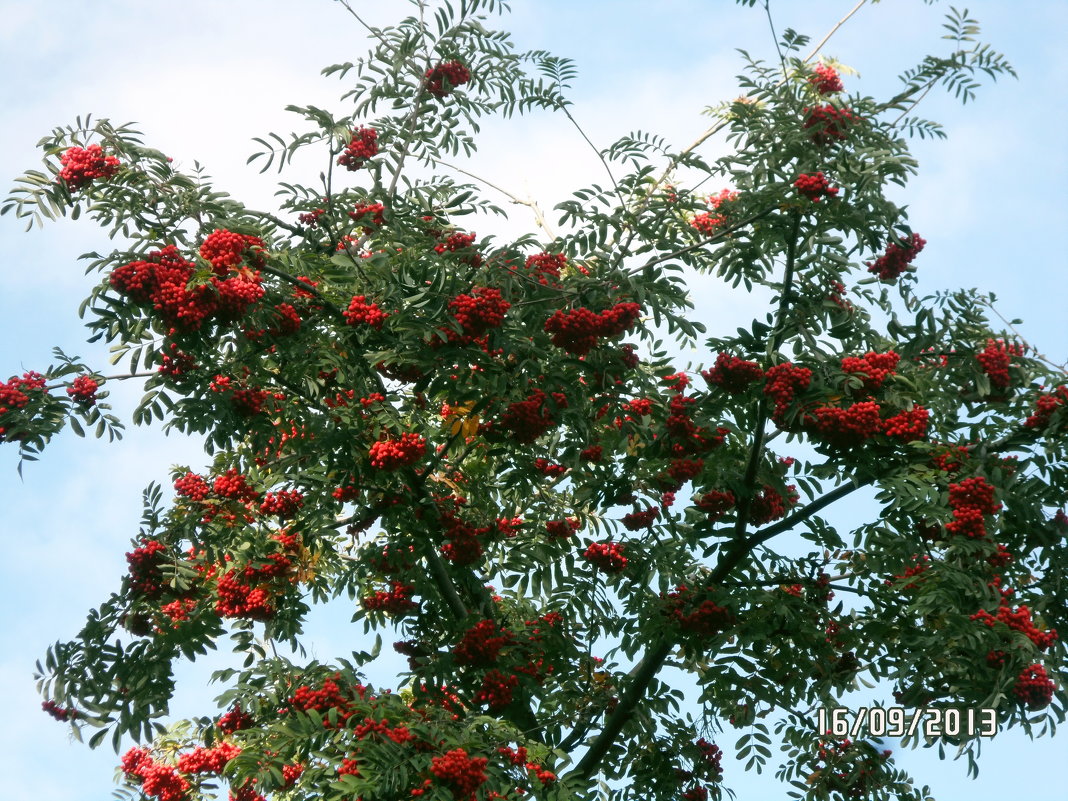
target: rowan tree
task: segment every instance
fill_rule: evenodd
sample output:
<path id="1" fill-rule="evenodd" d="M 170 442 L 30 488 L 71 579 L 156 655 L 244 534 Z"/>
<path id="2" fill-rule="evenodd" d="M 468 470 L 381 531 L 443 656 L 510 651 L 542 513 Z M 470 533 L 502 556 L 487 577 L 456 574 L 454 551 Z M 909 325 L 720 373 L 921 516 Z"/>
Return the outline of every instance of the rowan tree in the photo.
<path id="1" fill-rule="evenodd" d="M 907 138 L 943 135 L 913 110 L 934 86 L 971 99 L 979 77 L 1013 73 L 964 14 L 947 16 L 947 50 L 904 72 L 902 91 L 882 101 L 859 93 L 849 71 L 787 29 L 773 64 L 745 58 L 742 96 L 712 109 L 713 125 L 685 149 L 638 131 L 597 152 L 607 177 L 548 214 L 529 202 L 537 231 L 509 242 L 484 234 L 498 209 L 478 180 L 449 161 L 475 152 L 480 119 L 492 114 L 555 113 L 570 124 L 572 62 L 543 51 L 519 53 L 496 25 L 497 0 L 413 1 L 413 16 L 369 32 L 368 55 L 323 71 L 345 84 L 343 111 L 297 106 L 302 132 L 264 137 L 249 163 L 284 174 L 298 152 L 322 159 L 320 184 L 280 181 L 277 210 L 252 210 L 143 143 L 133 126 L 83 119 L 42 139 L 45 170 L 27 172 L 2 209 L 32 223 L 85 213 L 109 232 L 116 249 L 88 260 L 101 277 L 83 306 L 94 341 L 107 341 L 130 373 L 108 377 L 57 350 L 57 366 L 0 384 L 0 435 L 30 461 L 64 425 L 119 436 L 122 425 L 104 403 L 110 381 L 143 379 L 146 392 L 133 420 L 202 435 L 214 463 L 204 472 L 181 466 L 146 490 L 143 521 L 127 555 L 130 570 L 73 641 L 56 643 L 38 668 L 45 709 L 95 746 L 108 740 L 120 751 L 123 794 L 173 801 L 214 797 L 221 777 L 232 799 L 720 798 L 730 790 L 719 761 L 726 747 L 761 768 L 781 744 L 780 776 L 793 798 L 927 798 L 872 740 L 849 736 L 852 721 L 910 728 L 906 743 L 930 739 L 974 753 L 983 725 L 1036 730 L 1063 721 L 1065 609 L 1068 385 L 1062 372 L 987 318 L 987 299 L 973 290 L 921 296 L 924 239 L 887 191 L 916 173 Z M 228 634 L 241 665 L 218 673 L 220 710 L 192 720 L 166 722 L 174 661 L 201 656 Z M 697 271 L 771 298 L 768 315 L 733 334 L 696 324 L 685 278 Z M 301 658 L 302 623 L 314 603 L 350 605 L 367 643 L 349 657 L 311 663 Z M 869 486 L 878 492 L 870 520 L 842 532 L 824 517 L 836 503 Z M 364 668 L 378 657 L 383 633 L 408 664 L 391 688 L 369 686 Z M 832 712 L 866 678 L 889 690 L 880 707 Z M 731 143 L 729 155 L 706 160 L 699 146 L 717 135 Z M 666 337 L 706 355 L 700 364 L 682 363 Z"/>

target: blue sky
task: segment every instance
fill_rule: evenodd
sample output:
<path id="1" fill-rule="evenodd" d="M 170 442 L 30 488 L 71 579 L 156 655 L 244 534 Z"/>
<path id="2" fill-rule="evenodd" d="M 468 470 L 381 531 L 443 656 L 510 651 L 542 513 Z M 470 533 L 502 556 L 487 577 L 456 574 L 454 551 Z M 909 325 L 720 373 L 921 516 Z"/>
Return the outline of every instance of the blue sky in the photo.
<path id="1" fill-rule="evenodd" d="M 271 206 L 272 180 L 243 166 L 255 136 L 292 127 L 285 104 L 334 104 L 341 85 L 318 75 L 320 67 L 360 56 L 364 35 L 331 0 L 147 3 L 131 0 L 37 3 L 0 0 L 0 99 L 8 124 L 0 128 L 0 182 L 5 190 L 19 173 L 40 163 L 34 144 L 51 129 L 88 112 L 120 122 L 138 121 L 149 142 L 187 166 L 198 159 L 221 187 L 261 209 Z M 1021 78 L 981 88 L 977 102 L 965 106 L 933 93 L 921 113 L 945 123 L 950 140 L 915 143 L 922 170 L 906 192 L 914 227 L 929 241 L 918 268 L 927 291 L 973 285 L 997 293 L 1004 316 L 1025 318 L 1019 332 L 1058 363 L 1068 360 L 1068 331 L 1063 322 L 1068 170 L 1064 142 L 1068 58 L 1060 43 L 1068 24 L 1068 4 L 1035 0 L 1012 3 L 985 0 L 968 4 L 990 42 L 1012 60 Z M 130 537 L 135 535 L 144 483 L 165 480 L 171 463 L 203 466 L 207 460 L 197 442 L 131 426 L 123 442 L 110 445 L 64 432 L 19 481 L 14 448 L 0 450 L 0 500 L 6 532 L 0 625 L 0 685 L 7 716 L 0 738 L 5 797 L 11 801 L 90 801 L 110 795 L 115 761 L 113 753 L 70 744 L 63 727 L 41 713 L 29 673 L 50 642 L 75 635 L 88 609 L 117 587 Z M 521 47 L 542 47 L 577 60 L 581 73 L 572 92 L 576 118 L 601 146 L 636 128 L 657 132 L 684 146 L 705 128 L 702 107 L 736 96 L 737 47 L 766 59 L 774 56 L 762 11 L 697 0 L 586 2 L 516 2 L 510 22 Z M 104 369 L 107 353 L 87 344 L 75 310 L 91 284 L 76 256 L 109 244 L 89 223 L 64 221 L 29 233 L 7 216 L 0 220 L 0 258 L 7 276 L 0 300 L 0 373 L 3 377 L 48 365 L 54 344 Z M 563 119 L 518 120 L 488 126 L 477 173 L 548 208 L 584 182 L 601 180 L 596 161 Z M 1065 801 L 1062 741 L 1031 741 L 1011 731 L 986 744 L 978 781 L 967 780 L 964 765 L 895 749 L 895 756 L 942 801 L 1001 798 L 1018 792 L 1026 774 L 1030 801 Z M 940 44 L 938 26 L 948 6 L 901 0 L 866 7 L 833 38 L 824 52 L 861 72 L 848 86 L 883 97 L 897 88 L 894 76 Z M 853 0 L 771 1 L 776 25 L 819 37 L 854 5 Z M 747 322 L 759 307 L 702 281 L 694 285 L 695 300 L 712 334 Z M 205 714 L 213 708 L 204 681 L 211 664 L 185 672 L 175 707 L 180 714 Z M 743 799 L 784 797 L 773 776 L 751 777 L 728 765 L 727 781 Z M 315 640 L 318 657 L 350 651 L 359 633 L 340 631 L 324 617 Z M 141 397 L 136 386 L 114 386 L 112 399 L 121 416 Z M 353 1 L 382 24 L 383 11 L 406 4 Z M 503 235 L 527 230 L 532 222 L 517 208 Z M 702 152 L 714 156 L 723 144 L 711 141 Z"/>

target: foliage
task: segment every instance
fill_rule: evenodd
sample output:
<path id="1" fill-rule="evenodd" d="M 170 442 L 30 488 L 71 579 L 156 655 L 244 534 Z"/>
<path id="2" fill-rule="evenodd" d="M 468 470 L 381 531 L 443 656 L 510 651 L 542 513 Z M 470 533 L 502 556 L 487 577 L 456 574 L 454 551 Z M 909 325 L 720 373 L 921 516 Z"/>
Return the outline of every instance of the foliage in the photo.
<path id="1" fill-rule="evenodd" d="M 262 137 L 249 163 L 284 173 L 301 149 L 322 154 L 322 185 L 280 182 L 278 213 L 251 210 L 144 144 L 134 128 L 86 118 L 41 140 L 46 169 L 26 173 L 2 209 L 33 223 L 85 213 L 109 232 L 116 249 L 85 257 L 102 278 L 82 307 L 95 341 L 105 340 L 147 390 L 133 420 L 202 435 L 215 461 L 204 476 L 176 466 L 173 499 L 151 484 L 121 589 L 92 613 L 76 640 L 54 645 L 37 669 L 48 709 L 90 742 L 151 741 L 123 757 L 124 792 L 168 799 L 210 797 L 221 774 L 235 799 L 506 798 L 718 798 L 729 789 L 718 760 L 737 728 L 736 754 L 760 771 L 781 745 L 790 798 L 927 798 L 872 742 L 821 733 L 816 715 L 867 678 L 893 689 L 892 706 L 914 709 L 996 708 L 999 725 L 1053 731 L 1065 712 L 1063 649 L 1054 631 L 1067 628 L 1065 377 L 990 323 L 977 293 L 917 294 L 923 242 L 886 191 L 917 172 L 905 136 L 944 135 L 937 124 L 907 116 L 934 85 L 971 100 L 977 74 L 1013 74 L 963 14 L 949 14 L 950 52 L 904 73 L 905 90 L 887 102 L 843 91 L 837 71 L 800 54 L 808 39 L 787 30 L 774 66 L 746 55 L 741 97 L 712 111 L 732 151 L 714 161 L 640 130 L 597 152 L 609 178 L 560 204 L 559 235 L 533 207 L 543 231 L 510 243 L 475 236 L 458 222 L 502 213 L 444 161 L 474 151 L 481 118 L 491 114 L 569 113 L 573 63 L 541 51 L 517 54 L 508 35 L 488 27 L 501 2 L 427 3 L 392 28 L 370 28 L 370 54 L 323 71 L 346 82 L 346 113 L 292 106 L 309 130 Z M 119 434 L 94 391 L 106 379 L 58 351 L 59 367 L 2 385 L 0 432 L 31 460 L 66 422 Z M 244 666 L 218 673 L 224 714 L 165 725 L 175 660 L 204 654 L 228 633 Z M 693 270 L 772 298 L 769 313 L 748 328 L 705 338 L 685 282 Z M 312 604 L 349 603 L 376 645 L 328 663 L 300 662 L 302 624 Z M 362 668 L 378 657 L 383 633 L 410 662 L 393 692 L 367 687 Z M 877 494 L 872 520 L 841 532 L 824 517 L 827 508 L 867 486 Z M 709 361 L 695 368 L 676 365 L 661 337 L 702 344 Z M 699 714 L 686 713 L 679 673 L 698 683 Z M 710 198 L 682 185 L 691 175 L 730 188 Z M 976 736 L 934 737 L 973 754 Z"/>

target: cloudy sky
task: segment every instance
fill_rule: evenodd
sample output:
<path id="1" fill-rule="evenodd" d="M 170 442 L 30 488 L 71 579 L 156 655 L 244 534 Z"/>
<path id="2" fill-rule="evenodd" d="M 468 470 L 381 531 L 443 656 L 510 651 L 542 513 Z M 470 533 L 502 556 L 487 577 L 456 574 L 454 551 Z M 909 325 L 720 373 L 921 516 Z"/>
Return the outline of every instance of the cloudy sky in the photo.
<path id="1" fill-rule="evenodd" d="M 331 106 L 344 87 L 318 74 L 324 65 L 356 59 L 364 50 L 364 34 L 332 0 L 186 0 L 182 2 L 0 0 L 0 104 L 8 121 L 0 130 L 0 182 L 5 190 L 23 170 L 40 166 L 34 143 L 48 131 L 85 114 L 138 123 L 148 142 L 187 167 L 199 160 L 221 188 L 261 209 L 271 206 L 272 180 L 244 166 L 254 136 L 291 130 L 294 120 L 281 109 L 291 103 Z M 918 264 L 928 291 L 974 285 L 996 293 L 1004 316 L 1025 318 L 1019 332 L 1058 363 L 1068 360 L 1068 334 L 1063 323 L 1066 219 L 1065 107 L 1068 61 L 1059 39 L 1068 27 L 1068 3 L 983 0 L 968 4 L 992 44 L 1011 58 L 1021 78 L 983 87 L 976 103 L 962 107 L 933 93 L 921 112 L 946 124 L 949 142 L 917 142 L 922 171 L 907 193 L 913 225 L 930 242 Z M 11 801 L 94 801 L 110 794 L 116 758 L 69 743 L 64 728 L 40 712 L 30 673 L 49 643 L 75 635 L 87 610 L 115 589 L 140 515 L 140 492 L 149 480 L 165 481 L 170 464 L 205 465 L 206 458 L 197 442 L 132 427 L 123 442 L 111 445 L 63 433 L 19 481 L 14 449 L 0 450 L 0 501 L 6 529 L 0 625 L 0 686 L 7 716 L 0 737 L 5 797 Z M 581 72 L 572 93 L 578 120 L 601 146 L 634 129 L 652 130 L 683 146 L 706 127 L 700 109 L 737 95 L 738 47 L 764 59 L 774 57 L 763 13 L 725 1 L 515 0 L 510 22 L 521 48 L 545 48 L 577 60 Z M 0 375 L 47 367 L 54 344 L 105 369 L 107 352 L 87 344 L 75 310 L 91 286 L 77 255 L 109 245 L 86 220 L 23 233 L 19 222 L 0 218 L 0 260 L 7 278 L 0 299 Z M 581 183 L 600 180 L 599 165 L 566 120 L 521 118 L 488 126 L 477 172 L 548 209 Z M 967 780 L 964 764 L 895 749 L 901 762 L 942 801 L 1003 798 L 1018 791 L 1025 771 L 1031 801 L 1066 801 L 1061 765 L 1065 747 L 1008 733 L 987 744 L 978 781 Z M 824 52 L 861 72 L 850 86 L 881 97 L 897 89 L 894 76 L 940 45 L 938 24 L 948 7 L 901 0 L 865 8 L 834 37 Z M 853 6 L 854 0 L 772 1 L 776 25 L 820 37 Z M 695 299 L 713 334 L 747 322 L 753 307 L 708 283 L 694 284 Z M 176 708 L 187 715 L 209 713 L 208 664 L 188 672 Z M 728 782 L 742 798 L 783 797 L 773 777 L 751 777 L 728 765 Z M 322 625 L 315 642 L 321 658 L 358 647 L 357 635 Z M 406 3 L 352 1 L 374 23 L 407 11 Z M 112 393 L 117 409 L 128 412 L 141 394 L 127 384 Z M 507 235 L 530 227 L 524 208 L 516 208 L 513 221 L 495 229 Z"/>

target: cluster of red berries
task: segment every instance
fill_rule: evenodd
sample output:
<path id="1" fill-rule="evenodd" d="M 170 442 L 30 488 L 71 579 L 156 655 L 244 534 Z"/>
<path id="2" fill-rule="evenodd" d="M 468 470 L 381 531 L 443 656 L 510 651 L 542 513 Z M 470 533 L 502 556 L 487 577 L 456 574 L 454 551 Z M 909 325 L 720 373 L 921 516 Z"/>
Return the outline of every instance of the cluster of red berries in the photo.
<path id="1" fill-rule="evenodd" d="M 995 615 L 983 610 L 971 615 L 969 619 L 983 623 L 990 628 L 994 627 L 996 622 L 1002 622 L 1012 630 L 1020 632 L 1030 639 L 1041 652 L 1047 650 L 1058 638 L 1056 630 L 1042 631 L 1034 625 L 1029 607 L 1023 604 L 1014 610 L 1008 606 L 1004 597 Z"/>
<path id="2" fill-rule="evenodd" d="M 241 748 L 227 741 L 211 748 L 197 747 L 192 751 L 180 756 L 177 763 L 177 769 L 183 773 L 216 775 L 221 774 L 227 762 L 241 753 Z"/>
<path id="3" fill-rule="evenodd" d="M 679 584 L 674 591 L 666 594 L 665 614 L 681 631 L 703 637 L 712 636 L 732 626 L 736 621 L 735 616 L 727 609 L 716 604 L 710 599 L 697 600 L 693 591 L 686 584 Z"/>
<path id="4" fill-rule="evenodd" d="M 877 391 L 888 377 L 894 374 L 896 367 L 900 360 L 900 355 L 891 350 L 885 353 L 877 353 L 870 351 L 861 357 L 848 356 L 841 360 L 841 370 L 848 374 L 859 374 L 863 379 L 862 387 L 864 391 L 871 392 Z"/>
<path id="5" fill-rule="evenodd" d="M 946 525 L 946 530 L 953 534 L 962 534 L 970 538 L 977 539 L 985 538 L 987 534 L 984 516 L 996 514 L 1001 508 L 1001 504 L 994 501 L 994 488 L 982 477 L 974 477 L 949 485 L 949 504 L 953 512 L 954 520 Z"/>
<path id="6" fill-rule="evenodd" d="M 567 468 L 561 464 L 554 463 L 542 458 L 536 458 L 534 461 L 534 468 L 539 472 L 549 477 L 557 477 L 567 472 Z"/>
<path id="7" fill-rule="evenodd" d="M 1062 407 L 1068 405 L 1068 384 L 1056 388 L 1053 392 L 1040 396 L 1036 402 L 1036 412 L 1025 420 L 1024 427 L 1033 428 L 1044 428 L 1049 425 L 1055 412 Z"/>
<path id="8" fill-rule="evenodd" d="M 449 788 L 457 801 L 465 801 L 473 799 L 478 788 L 488 780 L 484 771 L 489 759 L 482 757 L 470 757 L 464 749 L 458 748 L 448 752 L 442 756 L 433 757 L 431 761 L 431 772 Z"/>
<path id="9" fill-rule="evenodd" d="M 895 574 L 892 578 L 885 581 L 886 586 L 891 586 L 900 581 L 919 576 L 930 569 L 930 557 L 927 555 L 912 554 L 913 564 L 906 568 L 902 574 Z M 905 591 L 917 589 L 918 585 L 916 582 L 908 582 L 901 587 Z"/>
<path id="10" fill-rule="evenodd" d="M 812 75 L 809 76 L 809 82 L 814 88 L 818 94 L 823 95 L 833 94 L 842 91 L 844 87 L 837 72 L 831 67 L 824 64 L 819 64 L 813 70 Z"/>
<path id="11" fill-rule="evenodd" d="M 96 401 L 96 392 L 99 387 L 99 383 L 91 377 L 86 375 L 82 375 L 74 379 L 71 386 L 66 389 L 67 393 L 76 401 L 82 404 L 89 405 L 94 405 Z"/>
<path id="12" fill-rule="evenodd" d="M 325 209 L 317 208 L 310 212 L 302 213 L 298 216 L 298 222 L 299 222 L 310 227 L 318 227 L 319 218 L 325 214 Z"/>
<path id="13" fill-rule="evenodd" d="M 749 521 L 756 525 L 762 525 L 779 519 L 785 516 L 787 504 L 791 506 L 795 505 L 799 498 L 794 485 L 787 485 L 785 496 L 770 485 L 764 485 L 760 493 L 752 498 L 749 513 Z"/>
<path id="14" fill-rule="evenodd" d="M 398 581 L 391 581 L 389 591 L 380 590 L 362 598 L 361 603 L 364 609 L 368 611 L 379 611 L 398 616 L 402 616 L 418 608 L 416 603 L 411 598 L 414 586 Z"/>
<path id="15" fill-rule="evenodd" d="M 1027 705 L 1029 709 L 1036 710 L 1050 705 L 1055 687 L 1042 665 L 1034 664 L 1021 671 L 1014 684 L 1013 691 L 1018 700 Z"/>
<path id="16" fill-rule="evenodd" d="M 0 382 L 0 416 L 13 410 L 25 407 L 29 401 L 29 397 L 24 390 L 45 390 L 45 378 L 39 373 L 31 371 L 25 373 L 20 377 L 14 376 L 10 378 L 8 382 Z"/>
<path id="17" fill-rule="evenodd" d="M 451 512 L 444 512 L 441 517 L 445 530 L 445 536 L 448 541 L 441 548 L 442 554 L 453 563 L 459 565 L 472 565 L 482 557 L 484 549 L 479 538 L 489 533 L 494 529 L 490 526 L 476 527 L 466 522 Z"/>
<path id="18" fill-rule="evenodd" d="M 370 462 L 372 467 L 382 470 L 391 471 L 413 464 L 425 455 L 427 447 L 425 438 L 420 434 L 410 432 L 402 434 L 398 439 L 383 439 L 376 442 L 370 448 Z"/>
<path id="19" fill-rule="evenodd" d="M 824 145 L 836 140 L 844 140 L 847 136 L 849 127 L 859 122 L 859 118 L 848 108 L 839 108 L 829 104 L 803 109 L 804 116 L 803 129 L 814 129 L 810 136 L 813 142 L 819 145 Z"/>
<path id="20" fill-rule="evenodd" d="M 136 594 L 151 598 L 157 597 L 163 592 L 162 581 L 162 568 L 163 555 L 167 550 L 166 546 L 158 540 L 147 540 L 126 554 L 130 579 L 130 588 Z"/>
<path id="21" fill-rule="evenodd" d="M 292 517 L 303 505 L 303 495 L 297 490 L 283 490 L 278 492 L 267 492 L 259 509 L 260 513 L 265 515 L 272 514 L 284 518 Z"/>
<path id="22" fill-rule="evenodd" d="M 259 272 L 251 272 L 247 269 L 227 278 L 213 275 L 210 284 L 200 284 L 190 289 L 187 285 L 194 275 L 196 265 L 183 259 L 174 245 L 168 245 L 161 250 L 149 253 L 145 260 L 132 262 L 115 269 L 108 278 L 112 286 L 138 304 L 151 304 L 168 325 L 186 331 L 195 331 L 214 314 L 225 320 L 236 320 L 265 295 Z M 220 264 L 230 264 L 234 255 L 233 250 L 209 251 Z M 212 236 L 232 233 L 217 230 Z"/>
<path id="23" fill-rule="evenodd" d="M 464 250 L 472 246 L 476 238 L 476 233 L 453 232 L 444 240 L 435 245 L 434 250 L 439 254 L 443 254 L 446 252 L 455 252 Z"/>
<path id="24" fill-rule="evenodd" d="M 793 184 L 800 194 L 815 202 L 824 197 L 832 197 L 838 194 L 839 190 L 837 187 L 832 187 L 822 171 L 812 174 L 801 174 Z"/>
<path id="25" fill-rule="evenodd" d="M 696 741 L 696 746 L 703 756 L 705 765 L 715 777 L 722 774 L 722 769 L 721 762 L 723 754 L 721 749 L 716 745 L 702 738 Z"/>
<path id="26" fill-rule="evenodd" d="M 791 362 L 785 362 L 769 368 L 766 372 L 766 380 L 763 392 L 773 400 L 774 406 L 771 416 L 774 422 L 782 429 L 786 424 L 786 413 L 794 401 L 797 392 L 806 390 L 810 385 L 812 372 L 809 368 L 795 367 Z"/>
<path id="27" fill-rule="evenodd" d="M 230 733 L 251 728 L 255 723 L 254 718 L 248 714 L 239 706 L 237 704 L 220 717 L 217 725 L 220 731 L 224 733 Z"/>
<path id="28" fill-rule="evenodd" d="M 150 756 L 148 749 L 142 747 L 132 749 L 125 754 L 121 761 L 122 770 L 127 777 L 137 781 L 145 795 L 157 798 L 161 801 L 184 801 L 191 784 L 184 778 L 180 776 L 175 768 L 158 763 Z"/>
<path id="29" fill-rule="evenodd" d="M 907 442 L 925 438 L 930 415 L 928 410 L 921 406 L 915 406 L 913 409 L 901 412 L 883 421 L 883 430 L 886 435 Z"/>
<path id="30" fill-rule="evenodd" d="M 868 271 L 877 275 L 882 281 L 891 281 L 900 276 L 914 259 L 923 249 L 927 241 L 918 235 L 920 234 L 912 233 L 901 245 L 893 241 L 888 245 L 884 254 L 873 263 L 867 264 Z"/>
<path id="31" fill-rule="evenodd" d="M 756 362 L 744 360 L 725 353 L 719 353 L 712 369 L 701 371 L 702 377 L 711 385 L 733 394 L 741 394 L 748 390 L 752 384 L 764 379 L 764 373 Z"/>
<path id="32" fill-rule="evenodd" d="M 584 449 L 580 452 L 579 457 L 582 460 L 597 463 L 601 462 L 603 459 L 603 447 L 599 445 L 595 445 Z"/>
<path id="33" fill-rule="evenodd" d="M 351 171 L 359 170 L 367 160 L 378 154 L 377 131 L 371 128 L 361 127 L 352 132 L 350 141 L 337 160 L 337 164 Z"/>
<path id="34" fill-rule="evenodd" d="M 428 93 L 440 99 L 451 93 L 453 89 L 469 82 L 471 78 L 470 70 L 459 60 L 445 61 L 426 71 L 424 81 L 425 88 Z"/>
<path id="35" fill-rule="evenodd" d="M 199 252 L 201 256 L 212 264 L 213 272 L 220 277 L 225 277 L 230 270 L 236 270 L 243 261 L 252 268 L 262 267 L 267 261 L 264 241 L 257 237 L 238 233 L 223 229 L 217 229 L 206 238 L 200 247 Z"/>
<path id="36" fill-rule="evenodd" d="M 707 514 L 710 521 L 716 521 L 736 505 L 736 498 L 730 490 L 712 490 L 702 495 L 696 502 L 697 508 Z"/>
<path id="37" fill-rule="evenodd" d="M 221 617 L 264 621 L 274 617 L 275 610 L 271 603 L 271 595 L 263 586 L 255 586 L 251 583 L 262 578 L 273 578 L 279 563 L 275 562 L 261 570 L 248 567 L 243 571 L 229 570 L 218 578 L 215 610 Z M 289 560 L 282 557 L 289 567 Z"/>
<path id="38" fill-rule="evenodd" d="M 837 448 L 852 448 L 881 433 L 883 429 L 879 404 L 873 401 L 862 401 L 845 408 L 830 406 L 818 407 L 814 409 L 812 414 L 805 417 L 805 427 L 811 434 L 827 444 Z"/>
<path id="39" fill-rule="evenodd" d="M 109 179 L 117 173 L 121 165 L 115 156 L 105 156 L 100 144 L 91 144 L 87 148 L 73 147 L 64 152 L 60 158 L 62 167 L 57 177 L 65 183 L 71 191 L 76 191 L 96 179 Z"/>
<path id="40" fill-rule="evenodd" d="M 248 483 L 248 479 L 235 468 L 229 468 L 227 472 L 215 478 L 212 485 L 212 490 L 221 497 L 228 498 L 244 502 L 259 500 L 259 493 Z M 187 474 L 187 478 L 196 474 Z M 199 488 L 199 484 L 192 483 Z"/>
<path id="41" fill-rule="evenodd" d="M 459 643 L 453 649 L 452 653 L 457 665 L 489 667 L 496 662 L 502 649 L 513 642 L 514 636 L 510 630 L 499 628 L 493 620 L 483 620 L 465 632 Z"/>
<path id="42" fill-rule="evenodd" d="M 489 329 L 498 327 L 503 323 L 504 315 L 512 305 L 502 298 L 500 290 L 495 288 L 479 287 L 472 290 L 472 294 L 462 294 L 449 301 L 449 307 L 465 335 L 472 337 L 482 337 Z"/>
<path id="43" fill-rule="evenodd" d="M 631 531 L 638 531 L 650 527 L 660 514 L 659 507 L 651 506 L 643 511 L 637 511 L 624 515 L 622 521 L 625 528 Z"/>
<path id="44" fill-rule="evenodd" d="M 376 329 L 380 329 L 385 321 L 389 316 L 374 302 L 368 303 L 365 295 L 356 295 L 351 300 L 347 310 L 342 313 L 348 325 L 364 324 Z"/>
<path id="45" fill-rule="evenodd" d="M 726 215 L 717 212 L 723 204 L 738 199 L 738 193 L 724 188 L 720 193 L 709 197 L 708 202 L 716 212 L 708 212 L 697 214 L 690 223 L 692 227 L 707 236 L 714 236 L 719 228 L 725 224 L 727 220 Z"/>
<path id="46" fill-rule="evenodd" d="M 567 518 L 563 519 L 546 521 L 545 527 L 550 540 L 561 540 L 568 539 L 572 536 L 580 529 L 581 525 L 577 518 Z"/>
<path id="47" fill-rule="evenodd" d="M 485 674 L 480 688 L 474 698 L 475 703 L 487 705 L 490 711 L 499 711 L 512 703 L 514 690 L 519 686 L 519 678 L 514 674 L 507 675 L 495 669 L 489 671 Z"/>
<path id="48" fill-rule="evenodd" d="M 566 265 L 566 257 L 562 254 L 552 254 L 544 252 L 527 257 L 525 263 L 526 269 L 534 274 L 541 285 L 556 286 L 562 270 Z"/>
<path id="49" fill-rule="evenodd" d="M 52 700 L 44 700 L 41 705 L 42 709 L 56 720 L 63 722 L 78 718 L 78 713 L 76 709 L 65 707 Z"/>
<path id="50" fill-rule="evenodd" d="M 373 233 L 375 229 L 383 226 L 385 222 L 384 216 L 385 206 L 381 203 L 361 203 L 356 205 L 353 211 L 348 212 L 348 216 L 355 222 L 362 223 L 362 229 L 363 233 L 368 234 Z"/>
<path id="51" fill-rule="evenodd" d="M 548 398 L 540 388 L 523 400 L 511 403 L 500 417 L 499 424 L 502 428 L 511 431 L 516 442 L 523 444 L 532 443 L 557 424 L 546 405 Z M 552 397 L 558 408 L 567 408 L 567 398 L 561 393 L 552 393 Z"/>
<path id="52" fill-rule="evenodd" d="M 624 556 L 624 546 L 620 543 L 609 542 L 607 543 L 592 543 L 584 553 L 584 557 L 600 570 L 606 573 L 613 574 L 623 572 L 629 560 Z"/>
<path id="53" fill-rule="evenodd" d="M 552 335 L 551 339 L 553 344 L 569 353 L 581 356 L 587 354 L 597 343 L 599 338 L 609 338 L 620 335 L 633 327 L 640 315 L 641 307 L 635 302 L 622 302 L 600 313 L 596 313 L 585 307 L 570 309 L 566 313 L 558 309 L 544 324 L 544 330 Z"/>
<path id="54" fill-rule="evenodd" d="M 984 350 L 975 355 L 977 360 L 989 378 L 992 386 L 997 389 L 1002 390 L 1007 389 L 1010 383 L 1009 368 L 1012 357 L 1023 356 L 1023 347 L 1017 344 L 1006 344 L 1004 340 L 988 339 Z"/>

